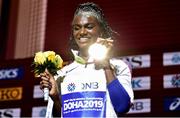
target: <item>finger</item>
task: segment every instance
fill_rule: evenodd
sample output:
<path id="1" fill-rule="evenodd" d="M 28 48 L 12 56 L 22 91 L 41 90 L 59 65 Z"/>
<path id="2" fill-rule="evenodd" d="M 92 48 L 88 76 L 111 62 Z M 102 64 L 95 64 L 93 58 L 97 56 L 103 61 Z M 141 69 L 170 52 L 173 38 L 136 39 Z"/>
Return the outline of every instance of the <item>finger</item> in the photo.
<path id="1" fill-rule="evenodd" d="M 40 78 L 43 80 L 49 80 L 50 78 L 50 76 L 44 72 L 45 73 L 42 73 L 40 74 Z"/>
<path id="2" fill-rule="evenodd" d="M 111 38 L 111 37 L 107 38 L 98 38 L 97 41 L 105 41 L 103 40 L 109 41 L 113 41 Z"/>
<path id="3" fill-rule="evenodd" d="M 40 89 L 47 88 L 51 89 L 52 88 L 52 84 L 48 81 L 46 81 L 42 80 L 40 83 Z"/>
<path id="4" fill-rule="evenodd" d="M 103 45 L 106 45 L 108 43 L 113 43 L 115 41 L 110 38 L 102 39 L 104 38 L 98 38 L 97 41 L 97 43 L 99 43 Z"/>
<path id="5" fill-rule="evenodd" d="M 44 88 L 48 88 L 48 84 L 45 84 L 45 83 L 41 81 L 40 84 L 40 89 L 43 90 Z"/>
<path id="6" fill-rule="evenodd" d="M 106 39 L 98 37 L 96 42 L 99 43 L 100 43 L 106 40 Z"/>
<path id="7" fill-rule="evenodd" d="M 106 45 L 107 42 L 106 39 L 100 38 L 99 37 L 96 43 L 103 45 Z"/>
<path id="8" fill-rule="evenodd" d="M 37 74 L 35 74 L 35 78 L 40 78 L 41 76 Z"/>
<path id="9" fill-rule="evenodd" d="M 45 73 L 40 73 L 40 77 L 45 76 Z"/>
<path id="10" fill-rule="evenodd" d="M 109 49 L 113 47 L 113 43 L 107 43 L 105 46 Z"/>
<path id="11" fill-rule="evenodd" d="M 105 38 L 107 39 L 102 38 L 98 38 L 97 41 L 97 43 L 102 45 L 107 46 L 105 47 L 109 49 L 107 50 L 111 50 L 112 46 L 113 48 L 113 42 L 115 41 L 110 38 Z"/>
<path id="12" fill-rule="evenodd" d="M 98 37 L 96 43 L 98 43 L 102 40 L 104 39 Z"/>
<path id="13" fill-rule="evenodd" d="M 110 38 L 107 38 L 106 41 L 109 42 L 113 43 L 115 41 Z"/>
<path id="14" fill-rule="evenodd" d="M 52 74 L 47 70 L 49 69 L 45 69 L 45 72 L 47 76 L 52 77 Z"/>
<path id="15" fill-rule="evenodd" d="M 40 85 L 40 89 L 43 90 L 45 88 L 49 88 L 47 89 L 51 90 L 52 86 L 44 85 Z"/>
<path id="16" fill-rule="evenodd" d="M 102 44 L 104 45 L 108 48 L 112 46 L 114 44 L 111 42 L 106 41 Z"/>
<path id="17" fill-rule="evenodd" d="M 49 79 L 49 77 L 47 76 L 41 76 L 41 79 L 45 81 L 48 81 Z"/>
<path id="18" fill-rule="evenodd" d="M 105 47 L 106 46 L 108 48 L 112 47 L 113 45 L 114 40 L 113 40 L 110 38 L 106 39 Z"/>

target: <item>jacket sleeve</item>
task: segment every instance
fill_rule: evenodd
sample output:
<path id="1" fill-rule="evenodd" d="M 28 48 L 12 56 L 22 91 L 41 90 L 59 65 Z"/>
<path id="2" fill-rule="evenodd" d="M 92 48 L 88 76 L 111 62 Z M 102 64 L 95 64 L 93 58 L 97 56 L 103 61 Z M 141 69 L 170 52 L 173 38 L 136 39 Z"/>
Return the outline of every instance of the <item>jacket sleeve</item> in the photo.
<path id="1" fill-rule="evenodd" d="M 115 76 L 116 78 L 112 82 L 107 85 L 109 86 L 107 86 L 111 101 L 114 108 L 116 112 L 121 113 L 123 113 L 128 112 L 128 111 L 130 107 L 133 102 L 134 96 L 131 83 L 132 76 L 131 74 L 131 70 L 127 64 L 121 60 L 113 59 L 115 60 L 110 60 L 111 65 L 113 65 L 115 72 Z"/>

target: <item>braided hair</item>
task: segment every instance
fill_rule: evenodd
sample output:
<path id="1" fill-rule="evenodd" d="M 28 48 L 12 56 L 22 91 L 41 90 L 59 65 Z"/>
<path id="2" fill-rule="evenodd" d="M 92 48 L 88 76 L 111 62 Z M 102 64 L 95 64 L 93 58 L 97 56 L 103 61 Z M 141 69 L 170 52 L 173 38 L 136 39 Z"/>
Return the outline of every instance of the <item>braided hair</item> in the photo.
<path id="1" fill-rule="evenodd" d="M 87 12 L 91 13 L 89 14 L 95 17 L 99 23 L 101 28 L 102 28 L 102 36 L 100 37 L 105 38 L 109 38 L 110 36 L 112 40 L 114 37 L 113 38 L 113 33 L 115 33 L 108 24 L 105 18 L 102 10 L 97 4 L 90 2 L 85 2 L 87 3 L 79 4 L 79 5 L 76 10 L 74 14 L 74 17 L 80 14 L 82 14 L 86 12 Z M 72 30 L 71 32 L 70 39 L 69 46 L 70 44 L 70 49 L 79 50 L 79 48 L 76 43 L 74 38 L 73 35 Z"/>

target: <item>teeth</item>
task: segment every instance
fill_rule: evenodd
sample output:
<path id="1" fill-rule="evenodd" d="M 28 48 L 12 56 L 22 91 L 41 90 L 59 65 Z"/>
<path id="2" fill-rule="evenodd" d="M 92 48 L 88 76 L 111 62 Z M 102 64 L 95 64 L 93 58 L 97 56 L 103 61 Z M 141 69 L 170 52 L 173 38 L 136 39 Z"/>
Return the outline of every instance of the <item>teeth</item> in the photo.
<path id="1" fill-rule="evenodd" d="M 80 41 L 85 41 L 89 38 L 80 38 Z"/>

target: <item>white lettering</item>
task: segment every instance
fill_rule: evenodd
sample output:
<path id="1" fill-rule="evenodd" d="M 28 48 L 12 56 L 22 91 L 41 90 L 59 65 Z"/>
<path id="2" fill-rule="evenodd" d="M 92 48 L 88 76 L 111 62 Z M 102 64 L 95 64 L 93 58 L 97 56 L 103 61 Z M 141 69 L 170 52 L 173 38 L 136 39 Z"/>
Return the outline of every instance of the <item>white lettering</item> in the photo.
<path id="1" fill-rule="evenodd" d="M 180 98 L 178 98 L 173 102 L 172 102 L 169 108 L 171 110 L 175 110 L 180 104 Z"/>
<path id="2" fill-rule="evenodd" d="M 85 100 L 83 101 L 77 101 L 69 102 L 64 104 L 64 111 L 73 109 L 84 108 L 102 108 L 103 106 L 103 101 L 95 100 L 87 100 L 89 101 Z"/>
<path id="3" fill-rule="evenodd" d="M 0 79 L 11 78 L 16 78 L 18 75 L 18 68 L 15 68 L 15 69 L 1 70 L 0 71 Z"/>

